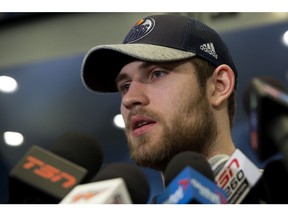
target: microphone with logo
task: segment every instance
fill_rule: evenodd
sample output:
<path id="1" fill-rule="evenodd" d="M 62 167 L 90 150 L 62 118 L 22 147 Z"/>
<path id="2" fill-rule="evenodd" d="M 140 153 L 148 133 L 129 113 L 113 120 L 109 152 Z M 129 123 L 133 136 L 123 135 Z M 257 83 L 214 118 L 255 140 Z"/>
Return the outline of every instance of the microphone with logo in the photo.
<path id="1" fill-rule="evenodd" d="M 232 204 L 281 204 L 288 203 L 288 197 L 280 194 L 287 194 L 288 192 L 287 181 L 288 183 L 288 174 L 285 169 L 284 164 L 282 160 L 273 160 L 268 163 L 262 171 L 254 165 L 239 149 L 236 149 L 230 157 L 216 176 L 215 179 L 218 185 L 223 188 L 226 193 L 228 198 L 228 202 Z"/>
<path id="2" fill-rule="evenodd" d="M 250 203 L 264 203 L 268 201 L 263 194 L 265 191 L 263 190 L 260 197 L 260 194 L 257 188 L 261 189 L 260 191 L 265 188 L 262 181 L 259 181 L 262 175 L 262 173 L 259 168 L 252 163 L 239 149 L 236 149 L 215 177 L 216 183 L 224 190 L 227 195 L 227 199 L 229 204 Z M 247 196 L 249 192 L 249 196 Z"/>
<path id="3" fill-rule="evenodd" d="M 78 184 L 87 182 L 95 175 L 102 165 L 103 157 L 102 149 L 95 139 L 83 133 L 70 131 L 60 137 L 50 151 L 35 145 L 31 147 L 9 174 L 9 204 L 57 204 Z"/>
<path id="4" fill-rule="evenodd" d="M 207 160 L 200 153 L 189 151 L 185 151 L 174 156 L 167 166 L 164 172 L 165 184 L 165 190 L 159 195 L 154 198 L 154 203 L 157 204 L 226 204 L 227 202 L 225 191 L 215 184 L 214 178 L 214 174 Z"/>
<path id="5" fill-rule="evenodd" d="M 288 170 L 288 91 L 281 82 L 273 78 L 264 76 L 255 78 L 247 85 L 243 93 L 243 103 L 244 109 L 249 116 L 250 132 L 250 143 L 252 148 L 256 153 L 258 157 L 262 162 L 279 153 L 283 156 L 283 161 L 285 162 Z"/>
<path id="6" fill-rule="evenodd" d="M 61 202 L 61 204 L 146 204 L 148 200 L 150 193 L 150 187 L 145 175 L 143 174 L 139 168 L 131 164 L 123 162 L 114 163 L 104 166 L 89 183 L 76 186 Z"/>

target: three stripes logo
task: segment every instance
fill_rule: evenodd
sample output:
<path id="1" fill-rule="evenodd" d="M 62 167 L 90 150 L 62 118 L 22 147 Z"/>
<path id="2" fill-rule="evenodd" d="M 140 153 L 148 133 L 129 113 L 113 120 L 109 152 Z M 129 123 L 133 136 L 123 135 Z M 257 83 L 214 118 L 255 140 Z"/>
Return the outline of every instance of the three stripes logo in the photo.
<path id="1" fill-rule="evenodd" d="M 200 47 L 200 49 L 207 53 L 211 55 L 215 58 L 216 58 L 217 60 L 218 56 L 215 50 L 213 43 L 204 43 L 206 44 L 202 44 Z"/>

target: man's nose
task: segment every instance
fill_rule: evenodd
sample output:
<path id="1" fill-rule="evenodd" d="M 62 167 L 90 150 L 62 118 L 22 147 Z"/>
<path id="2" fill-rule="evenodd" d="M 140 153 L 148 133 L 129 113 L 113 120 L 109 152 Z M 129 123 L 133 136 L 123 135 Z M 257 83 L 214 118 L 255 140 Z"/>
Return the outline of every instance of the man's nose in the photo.
<path id="1" fill-rule="evenodd" d="M 133 83 L 132 81 L 128 90 L 124 96 L 123 95 L 122 102 L 123 106 L 127 109 L 130 109 L 136 106 L 144 106 L 148 104 L 149 102 L 146 85 L 143 83 L 138 82 L 134 81 Z"/>

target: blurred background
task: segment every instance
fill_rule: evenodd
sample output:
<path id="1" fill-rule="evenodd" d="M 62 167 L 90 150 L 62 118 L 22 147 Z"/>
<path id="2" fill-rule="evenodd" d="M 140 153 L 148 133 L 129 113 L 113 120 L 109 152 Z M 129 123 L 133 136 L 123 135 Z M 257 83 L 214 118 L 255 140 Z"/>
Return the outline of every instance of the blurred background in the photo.
<path id="1" fill-rule="evenodd" d="M 123 129 L 115 124 L 115 118 L 119 113 L 120 98 L 118 94 L 98 95 L 89 91 L 83 86 L 80 75 L 81 63 L 86 52 L 95 45 L 115 43 L 121 43 L 129 30 L 138 20 L 152 13 L 0 13 L 0 203 L 8 202 L 8 175 L 11 170 L 32 145 L 38 145 L 48 150 L 60 136 L 69 131 L 75 131 L 84 132 L 96 138 L 102 147 L 104 155 L 103 164 L 122 161 L 132 162 L 129 157 Z M 237 102 L 238 106 L 233 133 L 234 144 L 241 150 L 256 164 L 260 167 L 264 166 L 265 161 L 260 161 L 250 147 L 248 118 L 244 111 L 242 103 L 242 95 L 243 91 L 252 78 L 265 75 L 273 77 L 287 83 L 288 61 L 288 13 L 215 13 L 180 13 L 184 15 L 189 15 L 201 20 L 219 32 L 229 47 L 239 73 Z M 159 173 L 149 169 L 142 169 L 149 181 L 151 188 L 151 197 L 162 190 L 162 183 Z"/>

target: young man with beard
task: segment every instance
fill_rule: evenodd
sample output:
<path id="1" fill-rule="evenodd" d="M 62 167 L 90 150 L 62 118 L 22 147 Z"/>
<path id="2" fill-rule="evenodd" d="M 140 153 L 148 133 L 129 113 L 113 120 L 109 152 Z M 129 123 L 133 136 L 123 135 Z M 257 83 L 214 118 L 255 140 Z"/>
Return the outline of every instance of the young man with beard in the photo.
<path id="1" fill-rule="evenodd" d="M 127 35 L 122 44 L 112 45 L 103 45 L 92 48 L 87 54 L 83 62 L 82 71 L 82 77 L 86 87 L 96 92 L 120 92 L 122 97 L 121 112 L 125 122 L 125 130 L 132 159 L 141 167 L 149 167 L 156 170 L 163 171 L 172 157 L 181 152 L 189 150 L 202 153 L 209 160 L 220 155 L 231 155 L 235 149 L 231 135 L 235 110 L 235 98 L 237 71 L 227 48 L 223 41 L 216 32 L 204 24 L 190 17 L 174 15 L 155 15 L 139 20 Z"/>

